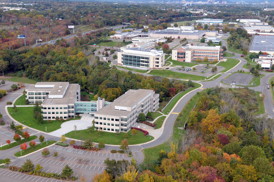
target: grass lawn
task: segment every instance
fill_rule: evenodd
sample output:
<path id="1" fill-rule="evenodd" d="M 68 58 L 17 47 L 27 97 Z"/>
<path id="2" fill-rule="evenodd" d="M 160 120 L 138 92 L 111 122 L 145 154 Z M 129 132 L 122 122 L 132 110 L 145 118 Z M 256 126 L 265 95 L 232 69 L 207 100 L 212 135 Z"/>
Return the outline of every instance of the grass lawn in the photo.
<path id="1" fill-rule="evenodd" d="M 226 57 L 231 57 L 236 56 L 234 54 L 227 52 L 225 52 L 223 56 Z"/>
<path id="2" fill-rule="evenodd" d="M 151 148 L 145 149 L 143 150 L 145 157 L 144 161 L 141 166 L 144 169 L 154 169 L 154 165 L 157 163 L 159 156 L 160 151 L 163 150 L 167 152 L 170 150 L 170 144 L 173 143 L 178 146 L 181 140 L 184 136 L 183 135 L 185 134 L 185 130 L 182 130 L 177 127 L 183 127 L 185 123 L 188 119 L 190 111 L 193 109 L 200 98 L 201 94 L 198 93 L 188 102 L 178 117 L 175 123 L 175 125 L 173 129 L 173 135 L 168 142 L 162 144 Z"/>
<path id="3" fill-rule="evenodd" d="M 14 82 L 22 83 L 31 84 L 35 84 L 37 81 L 24 77 L 11 77 L 7 78 L 4 78 L 4 80 L 6 80 Z"/>
<path id="4" fill-rule="evenodd" d="M 163 77 L 167 77 L 180 79 L 193 80 L 203 80 L 207 77 L 202 76 L 194 75 L 183 73 L 175 72 L 168 70 L 152 70 L 150 73 L 151 75 Z"/>
<path id="5" fill-rule="evenodd" d="M 157 112 L 153 112 L 151 113 L 152 115 L 153 120 L 162 115 L 161 113 Z"/>
<path id="6" fill-rule="evenodd" d="M 173 66 L 182 66 L 191 67 L 197 65 L 197 63 L 189 62 L 191 63 L 187 62 L 182 62 L 169 59 L 168 61 L 172 63 Z"/>
<path id="7" fill-rule="evenodd" d="M 46 147 L 56 142 L 57 141 L 54 141 L 50 140 L 52 141 L 43 142 L 39 144 L 35 145 L 37 146 L 27 148 L 27 149 L 23 151 L 19 151 L 14 154 L 17 158 L 18 157 L 23 156 L 38 150 Z"/>
<path id="8" fill-rule="evenodd" d="M 172 99 L 168 104 L 162 111 L 164 114 L 168 114 L 173 108 L 175 105 L 179 100 L 180 99 L 186 94 L 192 90 L 193 90 L 199 87 L 201 85 L 197 83 L 194 83 L 195 87 L 189 88 L 186 90 L 178 94 L 174 97 Z"/>
<path id="9" fill-rule="evenodd" d="M 216 65 L 221 66 L 225 68 L 222 72 L 225 72 L 232 68 L 240 62 L 240 61 L 236 59 L 232 59 L 231 58 L 227 59 L 227 61 L 220 62 Z"/>
<path id="10" fill-rule="evenodd" d="M 265 75 L 261 75 L 257 77 L 255 75 L 249 84 L 249 86 L 255 87 L 260 85 L 260 82 L 261 78 Z"/>
<path id="11" fill-rule="evenodd" d="M 136 72 L 143 73 L 145 73 L 149 70 L 144 70 L 131 68 L 119 66 L 117 66 L 117 67 L 131 71 Z"/>
<path id="12" fill-rule="evenodd" d="M 17 111 L 15 112 L 13 107 L 8 107 L 8 111 L 11 116 L 16 120 L 21 123 L 35 129 L 46 132 L 51 132 L 56 130 L 60 128 L 62 123 L 64 123 L 61 121 L 49 121 L 44 124 L 42 124 L 38 123 L 34 117 L 34 107 L 17 107 L 16 109 Z"/>
<path id="13" fill-rule="evenodd" d="M 73 131 L 67 134 L 64 136 L 76 139 L 83 140 L 91 139 L 92 141 L 97 143 L 102 142 L 106 144 L 120 145 L 122 140 L 127 139 L 129 144 L 138 144 L 147 142 L 153 140 L 153 137 L 151 136 L 144 136 L 144 134 L 138 130 L 136 135 L 132 135 L 131 132 L 125 133 L 112 133 L 100 131 L 96 131 L 92 129 L 93 130 L 89 129 L 85 130 Z"/>
<path id="14" fill-rule="evenodd" d="M 23 95 L 21 96 L 15 101 L 15 105 L 27 105 L 27 102 L 26 97 L 27 96 Z"/>
<path id="15" fill-rule="evenodd" d="M 274 81 L 274 77 L 273 76 L 270 80 L 269 78 L 269 85 L 271 90 L 272 96 L 272 100 L 274 100 L 274 88 L 272 86 L 271 82 Z"/>
<path id="16" fill-rule="evenodd" d="M 243 54 L 243 51 L 241 50 L 230 47 L 228 47 L 228 49 L 231 53 L 232 52 L 240 54 Z"/>
<path id="17" fill-rule="evenodd" d="M 220 77 L 221 76 L 223 75 L 221 74 L 216 75 L 218 76 L 214 76 L 217 74 L 213 75 L 207 78 L 209 79 L 205 81 L 211 81 Z"/>
<path id="18" fill-rule="evenodd" d="M 131 43 L 132 42 L 118 42 L 110 41 L 108 42 L 101 42 L 97 45 L 100 46 L 115 47 L 122 47 Z"/>
<path id="19" fill-rule="evenodd" d="M 159 118 L 153 123 L 156 124 L 155 129 L 157 129 L 161 128 L 164 121 L 166 117 L 167 116 L 163 116 Z"/>
<path id="20" fill-rule="evenodd" d="M 37 138 L 37 136 L 31 136 L 27 139 L 23 139 L 17 142 L 13 142 L 11 143 L 0 147 L 0 150 L 6 150 L 14 147 L 26 142 L 33 140 Z"/>
<path id="21" fill-rule="evenodd" d="M 256 114 L 261 115 L 259 114 L 264 114 L 265 112 L 264 104 L 263 99 L 263 98 L 260 92 L 256 92 L 258 103 L 258 109 L 256 113 Z"/>

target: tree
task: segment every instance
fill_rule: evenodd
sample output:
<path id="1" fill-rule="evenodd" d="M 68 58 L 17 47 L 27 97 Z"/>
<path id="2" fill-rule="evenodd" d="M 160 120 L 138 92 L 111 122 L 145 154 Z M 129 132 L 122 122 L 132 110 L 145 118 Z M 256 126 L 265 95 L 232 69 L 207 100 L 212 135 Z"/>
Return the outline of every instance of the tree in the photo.
<path id="1" fill-rule="evenodd" d="M 13 138 L 15 141 L 20 141 L 21 139 L 20 135 L 16 133 Z"/>
<path id="2" fill-rule="evenodd" d="M 0 60 L 0 73 L 1 71 L 4 77 L 4 72 L 7 70 L 8 66 L 8 62 L 4 61 L 5 60 Z"/>
<path id="3" fill-rule="evenodd" d="M 12 122 L 10 125 L 10 128 L 13 130 L 15 130 L 15 125 L 13 121 Z"/>
<path id="4" fill-rule="evenodd" d="M 12 142 L 10 140 L 6 140 L 6 143 L 9 144 Z"/>
<path id="5" fill-rule="evenodd" d="M 124 150 L 128 150 L 128 141 L 129 140 L 126 139 L 122 140 L 120 147 L 120 149 Z"/>
<path id="6" fill-rule="evenodd" d="M 91 149 L 93 147 L 93 143 L 91 139 L 87 139 L 89 140 L 85 140 L 83 144 L 83 148 L 84 147 L 88 149 Z"/>
<path id="7" fill-rule="evenodd" d="M 39 164 L 38 163 L 35 167 L 34 172 L 37 172 L 38 173 L 42 171 L 43 167 Z"/>
<path id="8" fill-rule="evenodd" d="M 146 117 L 144 113 L 140 113 L 138 117 L 138 122 L 142 122 L 146 120 Z"/>
<path id="9" fill-rule="evenodd" d="M 63 178 L 67 179 L 71 178 L 73 174 L 73 170 L 67 165 L 63 168 L 61 175 Z"/>
<path id="10" fill-rule="evenodd" d="M 231 143 L 230 143 L 224 146 L 223 149 L 226 153 L 231 154 L 238 154 L 240 152 L 241 148 L 240 143 L 238 142 L 233 142 Z"/>
<path id="11" fill-rule="evenodd" d="M 34 147 L 36 144 L 36 142 L 34 141 L 30 141 L 29 144 L 30 147 Z"/>
<path id="12" fill-rule="evenodd" d="M 103 142 L 99 142 L 98 147 L 100 149 L 105 148 L 105 144 Z"/>
<path id="13" fill-rule="evenodd" d="M 112 180 L 111 175 L 109 174 L 105 171 L 101 174 L 97 174 L 93 179 L 94 182 L 111 182 Z"/>
<path id="14" fill-rule="evenodd" d="M 265 157 L 265 154 L 261 147 L 256 146 L 252 145 L 248 146 L 246 146 L 241 149 L 240 154 L 240 155 L 242 159 L 245 164 L 252 164 L 254 160 L 260 157 Z"/>
<path id="15" fill-rule="evenodd" d="M 217 112 L 216 110 L 212 109 L 210 110 L 209 111 L 207 117 L 204 119 L 203 119 L 201 124 L 202 130 L 204 133 L 209 133 L 207 134 L 215 133 L 220 127 L 221 126 L 220 121 L 220 116 Z"/>
<path id="16" fill-rule="evenodd" d="M 28 132 L 26 131 L 21 135 L 26 139 L 28 139 L 30 136 Z"/>
<path id="17" fill-rule="evenodd" d="M 40 135 L 39 138 L 39 140 L 41 143 L 44 142 L 45 138 L 43 135 Z"/>
<path id="18" fill-rule="evenodd" d="M 136 170 L 134 166 L 129 166 L 128 170 L 121 176 L 118 180 L 130 182 L 135 182 L 138 175 L 138 171 Z"/>
<path id="19" fill-rule="evenodd" d="M 18 88 L 17 84 L 12 84 L 11 87 L 12 90 L 14 91 L 18 89 Z"/>
<path id="20" fill-rule="evenodd" d="M 136 135 L 137 134 L 137 130 L 136 129 L 132 129 L 131 132 L 132 135 Z"/>
<path id="21" fill-rule="evenodd" d="M 228 144 L 229 142 L 229 137 L 227 135 L 223 134 L 218 134 L 218 138 L 221 144 L 224 145 Z"/>
<path id="22" fill-rule="evenodd" d="M 253 163 L 253 165 L 255 168 L 257 172 L 268 174 L 274 174 L 274 168 L 271 164 L 267 158 L 263 157 L 259 157 L 255 159 Z"/>
<path id="23" fill-rule="evenodd" d="M 148 112 L 146 118 L 151 121 L 153 120 L 152 113 L 150 112 Z"/>
<path id="24" fill-rule="evenodd" d="M 75 140 L 70 140 L 69 144 L 72 145 L 74 145 L 76 143 Z"/>
<path id="25" fill-rule="evenodd" d="M 24 172 L 30 172 L 34 170 L 34 165 L 31 160 L 27 159 L 29 160 L 25 160 L 27 161 L 21 166 L 21 170 Z"/>
<path id="26" fill-rule="evenodd" d="M 60 139 L 60 141 L 64 143 L 64 141 L 65 143 L 67 139 L 66 138 L 63 134 Z"/>
<path id="27" fill-rule="evenodd" d="M 50 151 L 46 148 L 42 150 L 42 154 L 45 158 L 46 157 L 50 155 Z"/>
<path id="28" fill-rule="evenodd" d="M 110 174 L 114 179 L 119 176 L 120 176 L 126 172 L 128 168 L 129 164 L 130 165 L 129 161 L 125 160 L 121 160 L 115 161 L 117 160 L 112 160 L 106 159 L 104 163 L 105 163 L 106 167 L 106 172 Z"/>

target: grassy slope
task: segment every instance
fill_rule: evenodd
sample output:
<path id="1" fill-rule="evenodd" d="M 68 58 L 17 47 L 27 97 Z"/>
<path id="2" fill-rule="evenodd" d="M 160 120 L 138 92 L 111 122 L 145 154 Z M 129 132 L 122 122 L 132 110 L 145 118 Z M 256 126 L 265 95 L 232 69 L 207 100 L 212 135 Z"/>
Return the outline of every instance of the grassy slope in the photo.
<path id="1" fill-rule="evenodd" d="M 194 75 L 183 73 L 175 72 L 168 70 L 152 70 L 150 73 L 151 75 L 165 77 L 175 78 L 179 79 L 194 80 L 203 80 L 207 77 Z"/>

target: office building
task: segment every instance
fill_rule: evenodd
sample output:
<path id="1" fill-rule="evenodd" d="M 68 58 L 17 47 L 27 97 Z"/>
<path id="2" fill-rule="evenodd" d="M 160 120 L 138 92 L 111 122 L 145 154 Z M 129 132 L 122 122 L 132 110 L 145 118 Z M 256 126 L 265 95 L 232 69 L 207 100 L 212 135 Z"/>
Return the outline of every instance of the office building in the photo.
<path id="1" fill-rule="evenodd" d="M 209 61 L 219 61 L 223 59 L 223 55 L 222 50 L 220 46 L 196 46 L 188 45 L 186 46 L 185 46 L 175 50 L 172 50 L 172 60 L 175 60 L 183 62 L 200 61 L 202 61 L 206 59 Z"/>
<path id="2" fill-rule="evenodd" d="M 223 23 L 223 19 L 217 19 L 203 18 L 205 19 L 196 20 L 196 23 L 212 25 L 222 25 Z"/>
<path id="3" fill-rule="evenodd" d="M 128 132 L 131 128 L 136 122 L 139 115 L 141 113 L 147 114 L 148 112 L 152 112 L 156 111 L 159 107 L 159 94 L 155 94 L 154 90 L 141 89 L 136 90 L 128 90 L 126 93 L 119 97 L 110 104 L 95 113 L 94 118 L 95 116 L 95 126 L 96 130 L 100 131 L 113 132 Z"/>
<path id="4" fill-rule="evenodd" d="M 43 119 L 46 120 L 54 120 L 61 119 L 65 120 L 74 117 L 78 114 L 92 114 L 108 104 L 105 100 L 100 98 L 96 101 L 80 101 L 80 84 L 70 84 L 67 82 L 38 82 L 33 86 L 27 89 L 26 90 L 26 94 L 28 102 L 32 104 L 38 103 L 41 104 Z"/>
<path id="5" fill-rule="evenodd" d="M 155 43 L 151 42 L 141 43 L 138 44 L 134 43 L 120 49 L 120 50 L 117 54 L 117 59 L 118 65 L 124 66 L 126 67 L 130 67 L 142 69 L 149 69 L 160 68 L 164 66 L 165 62 L 165 55 L 162 50 L 158 50 L 152 49 L 155 47 Z"/>

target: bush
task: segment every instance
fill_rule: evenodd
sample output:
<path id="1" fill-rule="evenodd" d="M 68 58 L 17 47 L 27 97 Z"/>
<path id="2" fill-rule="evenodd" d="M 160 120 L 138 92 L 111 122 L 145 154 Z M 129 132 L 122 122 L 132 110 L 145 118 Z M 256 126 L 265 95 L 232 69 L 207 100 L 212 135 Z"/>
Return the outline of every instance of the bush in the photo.
<path id="1" fill-rule="evenodd" d="M 117 153 L 117 151 L 115 150 L 111 150 L 111 153 Z"/>
<path id="2" fill-rule="evenodd" d="M 21 138 L 19 134 L 15 134 L 13 138 L 16 142 L 17 140 L 17 142 L 21 140 Z"/>
<path id="3" fill-rule="evenodd" d="M 105 144 L 102 142 L 101 141 L 98 145 L 99 150 L 100 149 L 105 148 Z"/>
<path id="4" fill-rule="evenodd" d="M 46 148 L 47 149 L 43 149 L 42 153 L 43 157 L 44 155 L 45 157 L 50 155 L 50 151 Z"/>
<path id="5" fill-rule="evenodd" d="M 123 150 L 119 150 L 118 153 L 125 153 L 125 151 Z"/>
<path id="6" fill-rule="evenodd" d="M 5 104 L 8 105 L 12 105 L 12 102 L 9 101 Z"/>
<path id="7" fill-rule="evenodd" d="M 37 144 L 36 143 L 35 141 L 31 141 L 30 143 L 29 141 L 29 146 L 32 147 L 33 147 Z"/>
<path id="8" fill-rule="evenodd" d="M 58 152 L 54 152 L 53 156 L 56 157 L 60 154 Z"/>
<path id="9" fill-rule="evenodd" d="M 143 132 L 145 136 L 149 134 L 149 132 L 145 130 L 138 128 L 134 127 L 130 128 L 133 129 Z"/>
<path id="10" fill-rule="evenodd" d="M 69 145 L 69 144 L 61 142 L 57 142 L 56 145 L 64 147 L 68 147 Z"/>
<path id="11" fill-rule="evenodd" d="M 71 140 L 69 143 L 70 145 L 74 145 L 76 143 L 75 140 Z"/>

